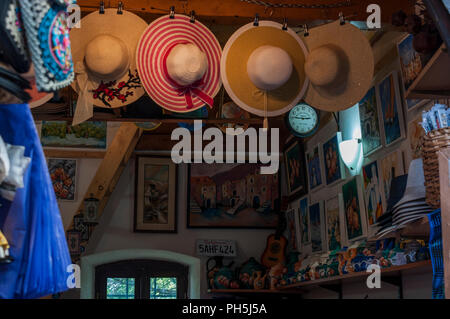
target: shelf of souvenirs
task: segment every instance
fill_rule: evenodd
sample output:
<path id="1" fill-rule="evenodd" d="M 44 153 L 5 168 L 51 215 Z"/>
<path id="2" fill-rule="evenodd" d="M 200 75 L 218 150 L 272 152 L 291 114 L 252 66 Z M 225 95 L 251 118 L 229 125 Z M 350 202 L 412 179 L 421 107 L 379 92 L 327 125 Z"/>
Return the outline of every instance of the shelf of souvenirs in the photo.
<path id="1" fill-rule="evenodd" d="M 450 53 L 443 43 L 442 46 L 436 51 L 417 77 L 409 87 L 406 92 L 406 99 L 431 99 L 450 98 L 450 78 L 448 75 L 448 70 L 450 70 Z"/>

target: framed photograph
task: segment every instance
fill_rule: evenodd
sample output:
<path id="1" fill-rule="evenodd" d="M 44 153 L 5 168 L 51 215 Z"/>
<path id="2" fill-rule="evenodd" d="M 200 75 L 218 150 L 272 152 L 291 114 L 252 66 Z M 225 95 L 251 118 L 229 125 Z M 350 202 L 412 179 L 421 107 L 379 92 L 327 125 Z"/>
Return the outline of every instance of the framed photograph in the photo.
<path id="1" fill-rule="evenodd" d="M 377 161 L 375 161 L 367 165 L 362 168 L 363 175 L 364 193 L 364 198 L 365 210 L 367 214 L 367 221 L 369 226 L 375 225 L 377 223 L 377 219 L 383 214 L 384 210 L 384 204 L 383 193 L 382 191 L 383 187 L 379 172 L 379 167 Z"/>
<path id="2" fill-rule="evenodd" d="M 325 201 L 325 220 L 326 224 L 327 246 L 327 251 L 333 251 L 337 249 L 341 249 L 345 243 L 345 230 L 343 226 L 343 215 L 341 210 L 342 194 L 339 194 L 335 196 L 330 198 Z"/>
<path id="3" fill-rule="evenodd" d="M 304 246 L 310 244 L 311 240 L 310 225 L 309 215 L 308 198 L 306 195 L 305 197 L 301 198 L 299 202 L 299 208 L 298 212 L 299 216 L 300 234 L 300 240 L 301 238 L 299 245 L 301 244 Z"/>
<path id="4" fill-rule="evenodd" d="M 364 156 L 370 155 L 371 154 L 382 147 L 382 142 L 380 130 L 380 123 L 378 114 L 377 99 L 376 90 L 373 86 L 367 93 L 364 97 L 359 103 L 360 120 L 362 137 L 363 152 Z"/>
<path id="5" fill-rule="evenodd" d="M 188 190 L 188 213 L 187 224 L 188 228 L 276 228 L 278 219 L 277 214 L 281 206 L 279 174 L 260 174 L 261 164 L 243 163 L 239 164 L 215 163 L 211 164 L 201 163 L 194 163 L 189 165 Z"/>
<path id="6" fill-rule="evenodd" d="M 386 201 L 387 202 L 389 201 L 390 191 L 392 179 L 399 176 L 404 175 L 405 171 L 403 163 L 403 159 L 401 151 L 394 151 L 386 156 L 380 160 L 381 172 L 382 176 L 383 190 Z"/>
<path id="7" fill-rule="evenodd" d="M 284 156 L 286 172 L 287 180 L 288 191 L 287 196 L 292 200 L 306 194 L 308 190 L 307 187 L 306 169 L 305 164 L 303 144 L 295 138 L 294 140 L 289 143 L 284 152 Z"/>
<path id="8" fill-rule="evenodd" d="M 79 232 L 75 231 L 70 231 L 66 233 L 68 246 L 69 251 L 70 255 L 77 255 L 81 254 L 81 250 L 80 246 L 81 242 L 81 235 Z"/>
<path id="9" fill-rule="evenodd" d="M 60 147 L 83 148 L 106 149 L 107 143 L 107 122 L 103 121 L 99 122 L 92 121 L 88 121 L 75 126 L 71 126 L 65 121 L 42 121 L 41 130 L 41 142 L 43 147 Z"/>
<path id="10" fill-rule="evenodd" d="M 339 151 L 340 133 L 338 133 L 322 145 L 323 151 L 323 156 L 325 171 L 325 176 L 326 184 L 329 185 L 333 184 L 345 178 L 345 169 L 343 164 L 340 158 Z"/>
<path id="11" fill-rule="evenodd" d="M 310 191 L 314 191 L 320 189 L 324 184 L 322 165 L 323 161 L 321 154 L 321 150 L 320 145 L 315 145 L 311 151 L 306 153 L 306 159 L 308 175 L 308 182 Z"/>
<path id="12" fill-rule="evenodd" d="M 405 90 L 405 94 L 408 91 L 411 85 L 418 76 L 422 70 L 424 65 L 422 63 L 419 53 L 414 50 L 413 45 L 413 35 L 410 34 L 398 43 L 398 52 L 400 60 L 402 74 L 402 78 Z"/>
<path id="13" fill-rule="evenodd" d="M 138 156 L 136 162 L 136 178 L 135 199 L 134 232 L 161 232 L 176 233 L 177 229 L 176 216 L 176 205 L 177 199 L 176 195 L 177 177 L 176 166 L 170 158 Z"/>
<path id="14" fill-rule="evenodd" d="M 311 239 L 312 253 L 323 252 L 326 248 L 324 229 L 325 224 L 323 210 L 323 202 L 321 201 L 316 203 L 309 206 L 309 219 L 311 231 Z"/>
<path id="15" fill-rule="evenodd" d="M 387 146 L 392 144 L 400 140 L 405 137 L 405 132 L 403 114 L 397 78 L 397 71 L 392 72 L 379 83 L 377 87 L 379 99 L 379 107 L 381 110 L 380 114 L 382 118 L 384 137 L 384 144 Z"/>
<path id="16" fill-rule="evenodd" d="M 365 236 L 365 229 L 366 227 L 361 205 L 362 203 L 361 197 L 359 196 L 358 187 L 357 177 L 354 177 L 342 186 L 342 190 L 344 206 L 344 210 L 346 227 L 346 232 L 348 241 L 352 241 L 360 239 Z"/>
<path id="17" fill-rule="evenodd" d="M 288 251 L 299 251 L 299 248 L 297 234 L 298 225 L 297 224 L 296 211 L 295 209 L 291 209 L 286 212 L 286 231 L 288 243 L 287 247 Z"/>
<path id="18" fill-rule="evenodd" d="M 49 158 L 47 162 L 50 176 L 57 200 L 66 201 L 75 201 L 76 199 L 77 168 L 77 160 L 73 159 L 67 159 Z"/>

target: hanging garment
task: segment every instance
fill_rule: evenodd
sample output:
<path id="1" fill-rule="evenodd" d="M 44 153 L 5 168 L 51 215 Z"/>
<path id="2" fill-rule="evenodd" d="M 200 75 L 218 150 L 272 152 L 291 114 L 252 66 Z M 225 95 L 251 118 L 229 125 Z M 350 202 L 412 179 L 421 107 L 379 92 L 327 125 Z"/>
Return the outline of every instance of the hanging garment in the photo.
<path id="1" fill-rule="evenodd" d="M 42 148 L 39 140 L 31 113 L 27 104 L 0 105 L 0 135 L 5 143 L 17 149 L 22 149 L 23 153 L 14 155 L 30 159 L 30 163 L 23 172 L 23 187 L 16 188 L 12 198 L 10 191 L 5 198 L 0 191 L 0 228 L 10 244 L 9 252 L 14 262 L 7 264 L 0 264 L 0 298 L 37 298 L 51 294 L 59 293 L 68 289 L 66 281 L 69 275 L 66 271 L 71 262 L 61 218 Z M 1 184 L 0 190 L 4 189 L 4 183 Z"/>
<path id="2" fill-rule="evenodd" d="M 430 227 L 430 231 L 429 248 L 431 257 L 433 272 L 432 295 L 432 299 L 445 299 L 444 274 L 444 266 L 442 246 L 441 214 L 441 210 L 439 209 L 427 215 L 428 216 Z"/>

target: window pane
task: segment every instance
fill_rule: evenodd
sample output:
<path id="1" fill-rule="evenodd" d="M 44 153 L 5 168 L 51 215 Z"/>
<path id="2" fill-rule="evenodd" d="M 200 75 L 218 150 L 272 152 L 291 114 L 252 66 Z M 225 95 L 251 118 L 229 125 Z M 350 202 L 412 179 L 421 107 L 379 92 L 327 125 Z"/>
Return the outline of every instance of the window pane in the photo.
<path id="1" fill-rule="evenodd" d="M 177 278 L 150 278 L 150 299 L 177 299 Z"/>
<path id="2" fill-rule="evenodd" d="M 107 278 L 107 299 L 135 299 L 135 278 Z"/>

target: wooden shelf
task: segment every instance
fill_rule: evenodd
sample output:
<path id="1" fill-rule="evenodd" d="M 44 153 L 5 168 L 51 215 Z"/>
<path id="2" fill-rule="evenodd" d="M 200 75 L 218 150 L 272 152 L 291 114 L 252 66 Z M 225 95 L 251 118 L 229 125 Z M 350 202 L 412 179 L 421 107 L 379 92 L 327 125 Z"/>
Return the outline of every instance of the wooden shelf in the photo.
<path id="1" fill-rule="evenodd" d="M 422 70 L 418 76 L 408 89 L 406 93 L 406 99 L 445 99 L 450 97 L 450 78 L 449 74 L 450 70 L 450 54 L 447 52 L 444 44 L 442 44 Z"/>
<path id="2" fill-rule="evenodd" d="M 284 294 L 295 293 L 299 293 L 299 291 L 295 290 L 285 290 L 273 289 L 275 290 L 267 289 L 256 290 L 254 289 L 210 289 L 209 288 L 208 293 L 225 294 L 243 294 L 247 295 L 254 294 Z"/>

